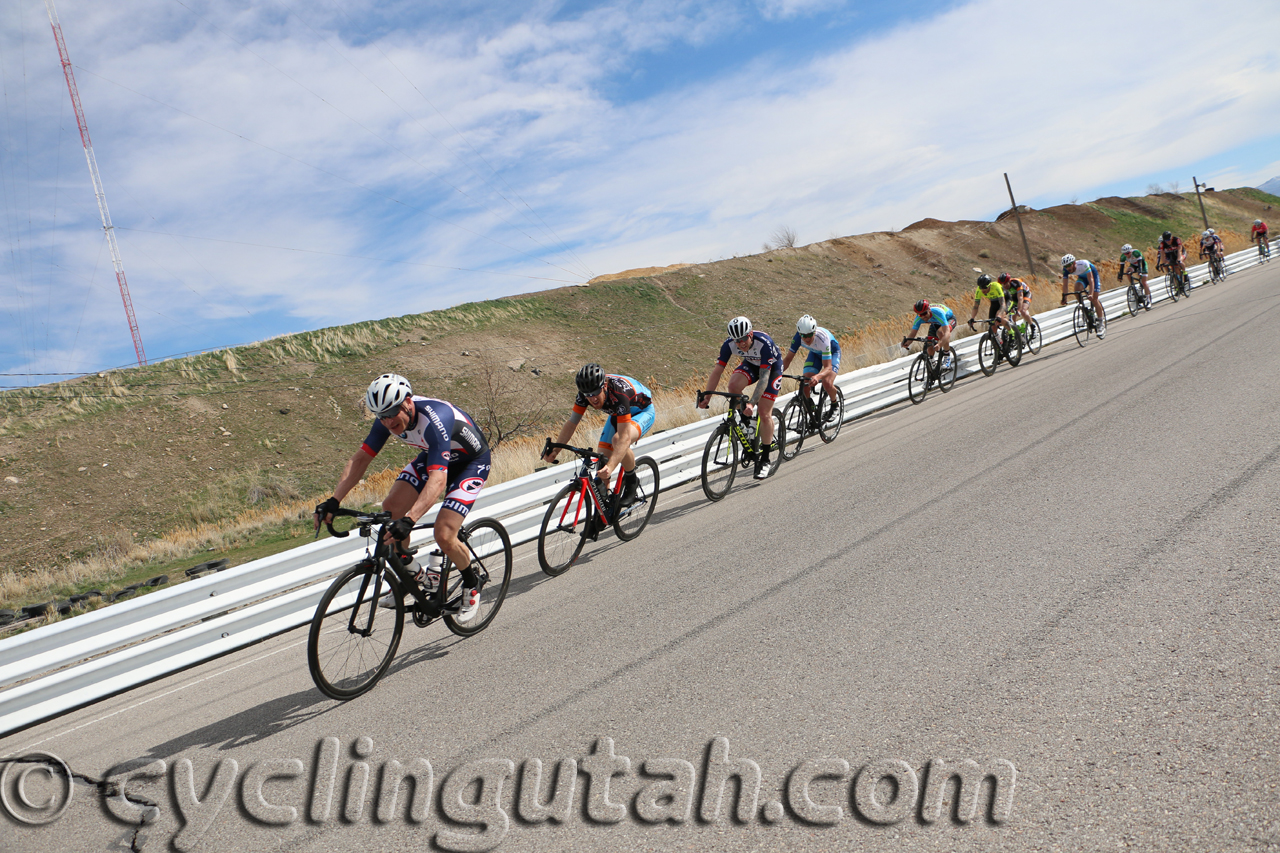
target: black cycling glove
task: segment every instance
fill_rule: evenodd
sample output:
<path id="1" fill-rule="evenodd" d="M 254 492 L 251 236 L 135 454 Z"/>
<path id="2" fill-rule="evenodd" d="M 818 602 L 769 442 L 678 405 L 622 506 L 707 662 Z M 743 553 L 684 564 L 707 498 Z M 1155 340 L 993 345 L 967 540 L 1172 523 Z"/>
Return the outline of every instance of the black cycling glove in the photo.
<path id="1" fill-rule="evenodd" d="M 336 512 L 340 507 L 340 503 L 337 498 L 332 496 L 317 506 L 315 512 L 323 518 Z"/>
<path id="2" fill-rule="evenodd" d="M 394 539 L 401 541 L 408 539 L 415 524 L 412 518 L 405 516 L 392 523 L 389 528 L 390 533 Z"/>

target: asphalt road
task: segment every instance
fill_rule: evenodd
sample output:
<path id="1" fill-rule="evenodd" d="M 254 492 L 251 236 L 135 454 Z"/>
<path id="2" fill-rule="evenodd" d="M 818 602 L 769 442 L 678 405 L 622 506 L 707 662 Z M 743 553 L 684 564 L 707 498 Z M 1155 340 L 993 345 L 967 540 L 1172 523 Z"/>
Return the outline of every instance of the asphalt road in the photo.
<path id="1" fill-rule="evenodd" d="M 49 750 L 79 775 L 70 807 L 51 825 L 0 829 L 0 850 L 475 850 L 1195 850 L 1268 850 L 1280 845 L 1278 506 L 1280 502 L 1280 364 L 1270 312 L 1280 306 L 1280 265 L 1252 270 L 1136 318 L 1114 318 L 1106 341 L 1054 343 L 1016 368 L 962 379 L 951 392 L 850 423 L 832 446 L 815 443 L 763 485 L 741 481 L 723 502 L 708 504 L 696 483 L 664 493 L 650 528 L 633 544 L 603 538 L 562 578 L 542 577 L 532 547 L 518 548 L 516 581 L 496 623 L 482 635 L 461 641 L 438 627 L 409 629 L 393 668 L 372 693 L 346 704 L 326 700 L 310 683 L 300 630 L 0 740 L 0 754 Z M 141 829 L 110 817 L 99 782 L 113 769 L 164 761 L 163 774 L 135 778 L 110 808 L 132 819 L 154 802 L 158 816 Z M 422 776 L 430 762 L 433 792 L 412 814 L 407 780 L 393 812 L 388 794 L 398 766 Z M 541 760 L 543 801 L 559 761 L 574 789 L 572 802 L 533 803 L 533 759 Z M 26 798 L 37 805 L 57 792 L 57 778 L 31 773 Z M 943 762 L 971 770 L 966 785 L 947 784 Z"/>

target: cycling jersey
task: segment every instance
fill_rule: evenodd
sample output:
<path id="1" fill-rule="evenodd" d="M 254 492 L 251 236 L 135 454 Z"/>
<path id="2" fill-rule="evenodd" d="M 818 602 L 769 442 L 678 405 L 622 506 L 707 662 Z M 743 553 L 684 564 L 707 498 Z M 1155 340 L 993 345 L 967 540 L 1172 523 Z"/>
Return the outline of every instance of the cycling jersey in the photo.
<path id="1" fill-rule="evenodd" d="M 489 452 L 489 447 L 482 431 L 468 414 L 444 400 L 413 396 L 415 416 L 408 429 L 397 437 L 409 444 L 424 451 L 426 470 L 448 469 L 453 462 L 474 460 Z M 361 448 L 372 457 L 376 457 L 392 434 L 379 419 L 374 424 Z"/>
<path id="2" fill-rule="evenodd" d="M 1025 282 L 1016 278 L 1011 278 L 1008 284 L 1004 286 L 1006 297 L 1010 299 L 1015 300 L 1022 298 L 1030 299 L 1031 295 L 1029 285 Z"/>
<path id="3" fill-rule="evenodd" d="M 1221 239 L 1215 235 L 1207 238 L 1201 238 L 1200 243 L 1200 250 L 1202 254 L 1211 253 L 1222 254 L 1223 248 Z"/>
<path id="4" fill-rule="evenodd" d="M 840 345 L 830 331 L 822 327 L 817 327 L 811 343 L 805 343 L 801 335 L 797 332 L 794 336 L 789 349 L 791 353 L 796 353 L 802 345 L 811 353 L 818 356 L 824 360 L 833 360 L 840 353 Z"/>
<path id="5" fill-rule="evenodd" d="M 1122 254 L 1120 260 L 1122 275 L 1126 262 L 1127 262 L 1131 271 L 1136 274 L 1146 275 L 1148 270 L 1146 262 L 1140 251 L 1134 250 L 1130 252 Z"/>
<path id="6" fill-rule="evenodd" d="M 630 377 L 622 375 L 606 375 L 605 394 L 601 410 L 615 422 L 626 422 L 634 415 L 652 405 L 652 392 L 640 382 Z M 573 411 L 579 415 L 584 414 L 589 404 L 585 395 L 579 392 L 573 405 Z"/>
<path id="7" fill-rule="evenodd" d="M 930 324 L 931 328 L 944 325 L 954 328 L 956 321 L 955 315 L 950 308 L 942 304 L 930 305 L 930 314 L 927 318 L 917 315 L 912 328 L 913 335 L 926 322 Z"/>
<path id="8" fill-rule="evenodd" d="M 1255 239 L 1259 236 L 1265 239 L 1268 234 L 1268 225 L 1264 222 L 1260 224 L 1252 226 L 1251 233 L 1251 238 Z"/>
<path id="9" fill-rule="evenodd" d="M 980 286 L 976 288 L 975 295 L 975 301 L 979 301 L 983 299 L 988 299 L 994 302 L 1005 298 L 1005 293 L 1001 284 L 997 281 L 993 281 L 984 288 Z"/>
<path id="10" fill-rule="evenodd" d="M 744 365 L 749 365 L 756 368 L 768 367 L 771 373 L 781 374 L 782 354 L 769 335 L 760 331 L 752 331 L 752 345 L 745 350 L 739 347 L 733 338 L 726 339 L 721 348 L 717 363 L 722 366 L 726 365 L 732 356 L 736 355 L 742 359 Z"/>
<path id="11" fill-rule="evenodd" d="M 1183 244 L 1180 238 L 1174 237 L 1171 243 L 1161 242 L 1157 251 L 1163 261 L 1170 263 L 1178 263 L 1183 249 Z"/>

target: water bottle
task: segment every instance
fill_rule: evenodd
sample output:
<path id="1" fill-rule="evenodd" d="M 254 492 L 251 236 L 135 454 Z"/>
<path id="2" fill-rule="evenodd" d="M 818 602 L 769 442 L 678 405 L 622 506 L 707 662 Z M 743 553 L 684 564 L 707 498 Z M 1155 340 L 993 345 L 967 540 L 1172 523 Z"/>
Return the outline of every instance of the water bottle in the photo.
<path id="1" fill-rule="evenodd" d="M 435 592 L 439 586 L 440 578 L 443 562 L 443 552 L 438 549 L 433 549 L 429 552 L 425 576 L 423 580 L 423 585 L 424 591 L 430 594 Z"/>

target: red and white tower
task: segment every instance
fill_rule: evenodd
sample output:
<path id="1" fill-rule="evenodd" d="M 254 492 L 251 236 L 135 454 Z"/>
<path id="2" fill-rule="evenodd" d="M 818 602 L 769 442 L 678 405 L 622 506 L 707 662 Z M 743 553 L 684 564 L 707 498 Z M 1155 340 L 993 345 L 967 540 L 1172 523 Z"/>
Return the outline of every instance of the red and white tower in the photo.
<path id="1" fill-rule="evenodd" d="M 60 57 L 88 164 L 103 225 L 108 241 L 116 275 L 139 365 L 146 365 L 146 359 L 142 341 L 133 308 L 124 270 L 91 142 L 73 73 L 72 67 L 52 0 L 44 0 L 46 5 Z"/>

